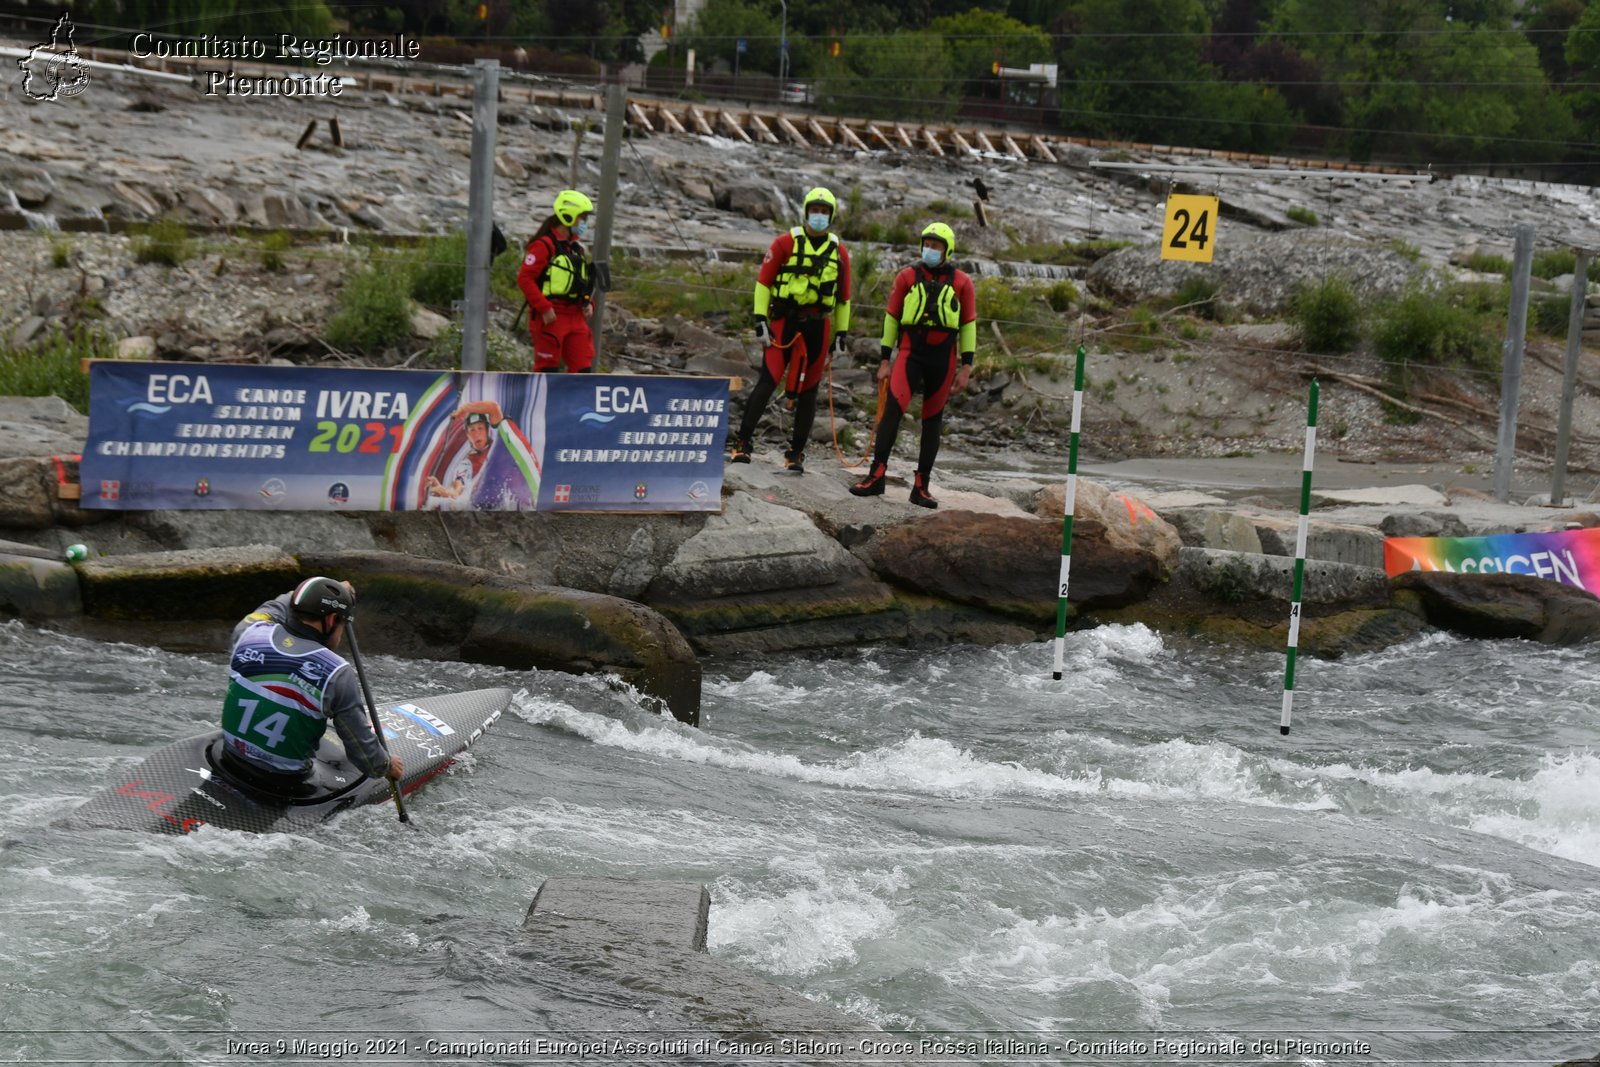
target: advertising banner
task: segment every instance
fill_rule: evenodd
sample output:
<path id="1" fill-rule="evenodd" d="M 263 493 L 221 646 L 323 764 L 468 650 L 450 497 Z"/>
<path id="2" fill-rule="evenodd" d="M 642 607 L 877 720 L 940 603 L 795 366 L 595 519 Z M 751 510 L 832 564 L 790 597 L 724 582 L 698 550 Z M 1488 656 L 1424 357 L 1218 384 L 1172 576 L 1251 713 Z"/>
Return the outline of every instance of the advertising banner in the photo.
<path id="1" fill-rule="evenodd" d="M 82 507 L 103 509 L 462 510 L 720 511 L 723 445 L 727 427 L 726 379 L 613 375 L 552 375 L 97 361 L 90 366 L 90 430 L 81 465 Z"/>
<path id="2" fill-rule="evenodd" d="M 1384 548 L 1385 571 L 1391 577 L 1412 570 L 1442 571 L 1466 573 L 1520 573 L 1550 579 L 1593 592 L 1600 591 L 1600 528 L 1531 533 L 1493 535 L 1474 537 L 1386 538 Z"/>

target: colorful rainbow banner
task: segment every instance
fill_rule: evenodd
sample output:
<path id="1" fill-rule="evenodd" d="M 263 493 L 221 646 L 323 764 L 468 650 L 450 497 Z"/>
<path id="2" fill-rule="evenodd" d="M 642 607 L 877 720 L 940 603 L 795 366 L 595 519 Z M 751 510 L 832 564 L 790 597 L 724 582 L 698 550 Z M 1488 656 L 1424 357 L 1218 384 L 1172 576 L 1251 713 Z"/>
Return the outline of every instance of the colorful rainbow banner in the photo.
<path id="1" fill-rule="evenodd" d="M 1384 559 L 1386 573 L 1391 577 L 1414 570 L 1466 573 L 1519 573 L 1550 579 L 1592 592 L 1600 591 L 1600 527 L 1570 530 L 1471 537 L 1385 538 Z"/>

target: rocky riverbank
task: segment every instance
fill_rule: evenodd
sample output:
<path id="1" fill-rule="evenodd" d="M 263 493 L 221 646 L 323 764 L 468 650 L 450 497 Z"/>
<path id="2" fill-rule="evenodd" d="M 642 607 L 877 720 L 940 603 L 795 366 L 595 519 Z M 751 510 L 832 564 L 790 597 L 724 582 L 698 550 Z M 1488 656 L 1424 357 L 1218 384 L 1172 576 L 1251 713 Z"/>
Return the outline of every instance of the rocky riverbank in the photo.
<path id="1" fill-rule="evenodd" d="M 1541 251 L 1600 244 L 1600 211 L 1586 189 L 1474 176 L 1377 181 L 1356 174 L 1309 178 L 1227 173 L 1203 158 L 1075 147 L 1054 164 L 995 155 L 938 158 L 921 152 L 824 150 L 632 131 L 623 154 L 614 233 L 622 251 L 608 315 L 605 365 L 624 371 L 751 374 L 746 319 L 755 260 L 813 183 L 834 187 L 863 279 L 908 257 L 921 224 L 942 217 L 957 227 L 960 264 L 998 286 L 986 295 L 975 389 L 953 400 L 949 444 L 977 452 L 1011 446 L 1062 455 L 1070 400 L 1071 352 L 1081 341 L 1089 350 L 1090 401 L 1084 419 L 1086 450 L 1100 457 L 1270 455 L 1299 447 L 1307 373 L 1322 374 L 1326 453 L 1370 461 L 1449 460 L 1446 481 L 1472 477 L 1492 461 L 1499 375 L 1458 367 L 1437 372 L 1431 399 L 1403 420 L 1380 396 L 1388 369 L 1359 352 L 1331 359 L 1306 357 L 1284 311 L 1296 284 L 1344 276 L 1368 302 L 1435 279 L 1496 279 L 1471 268 L 1508 253 L 1517 224 L 1535 225 Z M 458 231 L 466 215 L 468 101 L 352 88 L 338 99 L 206 97 L 194 86 L 98 70 L 89 92 L 67 101 L 39 103 L 0 85 L 0 122 L 11 136 L 0 150 L 0 340 L 31 346 L 61 325 L 92 320 L 134 352 L 171 359 L 396 362 L 420 358 L 448 325 L 448 307 L 417 315 L 415 342 L 369 358 L 331 351 L 322 337 L 341 283 L 370 256 L 362 242 Z M 512 93 L 501 103 L 495 181 L 496 216 L 512 238 L 531 235 L 560 186 L 597 184 L 602 137 L 599 114 L 526 103 Z M 1535 337 L 1522 383 L 1518 464 L 1549 467 L 1563 370 L 1560 339 Z M 1163 200 L 1174 185 L 1222 195 L 1214 264 L 1180 264 L 1157 258 Z M 160 219 L 189 224 L 198 238 L 194 256 L 174 266 L 138 261 L 126 237 L 104 231 Z M 1586 351 L 1580 366 L 1571 470 L 1600 471 L 1600 364 Z M 871 422 L 873 390 L 865 372 L 839 365 L 832 383 L 840 431 L 863 438 Z M 871 362 L 882 291 L 864 283 L 858 297 L 856 356 Z M 514 305 L 492 311 L 491 350 L 525 358 L 526 347 L 510 330 Z M 1214 288 L 1214 303 L 1177 312 L 1173 296 L 1196 278 Z M 260 244 L 228 233 L 295 233 L 268 270 Z M 1181 176 L 1099 166 L 1176 161 L 1199 169 Z M 1060 255 L 1066 242 L 1125 247 L 1092 261 Z M 971 205 L 975 178 L 990 190 L 981 225 Z M 695 291 L 694 312 L 650 290 Z M 327 136 L 329 118 L 340 121 L 341 144 Z M 818 445 L 833 434 L 821 420 Z"/>
<path id="2" fill-rule="evenodd" d="M 238 604 L 275 589 L 297 574 L 331 571 L 354 576 L 380 619 L 371 644 L 381 650 L 614 674 L 691 720 L 698 710 L 698 656 L 862 645 L 1025 642 L 1049 636 L 1056 617 L 1063 486 L 1014 471 L 941 475 L 937 512 L 911 506 L 903 478 L 882 499 L 852 497 L 848 468 L 821 466 L 800 477 L 783 471 L 776 452 L 727 470 L 721 514 L 654 515 L 451 513 L 96 512 L 59 498 L 56 453 L 79 450 L 87 423 L 58 399 L 0 399 L 0 536 L 13 544 L 0 567 L 0 612 L 97 633 L 135 620 L 152 639 L 188 647 L 219 646 Z M 1382 570 L 1383 537 L 1486 534 L 1600 524 L 1593 512 L 1499 504 L 1476 490 L 1410 486 L 1317 492 L 1310 530 L 1300 645 L 1310 655 L 1335 656 L 1385 647 L 1433 626 L 1468 634 L 1576 643 L 1600 634 L 1600 602 L 1580 590 L 1524 576 L 1414 574 L 1390 581 Z M 1206 493 L 1105 485 L 1086 477 L 1079 483 L 1069 600 L 1073 628 L 1115 621 L 1275 649 L 1285 644 L 1296 525 L 1295 512 L 1262 494 L 1236 500 Z M 70 542 L 89 545 L 91 559 L 73 569 L 32 556 L 59 558 Z"/>
<path id="3" fill-rule="evenodd" d="M 1439 580 L 1389 583 L 1378 569 L 1383 534 L 1492 533 L 1594 521 L 1587 513 L 1495 505 L 1477 493 L 1492 458 L 1497 380 L 1458 368 L 1436 385 L 1443 399 L 1414 421 L 1397 421 L 1374 385 L 1385 370 L 1360 353 L 1333 360 L 1305 356 L 1283 314 L 1297 283 L 1346 276 L 1369 302 L 1439 278 L 1470 279 L 1483 254 L 1506 254 L 1516 224 L 1535 223 L 1542 247 L 1597 244 L 1600 213 L 1580 189 L 1469 177 L 1437 182 L 1223 175 L 1200 179 L 1224 195 L 1212 266 L 1162 262 L 1155 251 L 1169 179 L 1095 164 L 1158 155 L 1074 151 L 1058 164 L 746 145 L 713 137 L 633 136 L 624 157 L 616 230 L 623 249 L 604 342 L 617 370 L 750 376 L 752 350 L 741 330 L 755 258 L 812 183 L 838 190 L 864 281 L 901 258 L 928 217 L 956 223 L 962 263 L 991 283 L 974 390 L 954 400 L 936 480 L 938 513 L 912 508 L 899 484 L 881 501 L 849 497 L 847 466 L 813 462 L 800 479 L 775 472 L 782 415 L 769 415 L 757 464 L 728 470 L 722 514 L 705 516 L 92 513 L 58 499 L 55 455 L 80 449 L 83 419 L 58 402 L 6 402 L 0 428 L 0 536 L 51 552 L 81 540 L 103 560 L 271 543 L 301 567 L 329 552 L 355 553 L 376 574 L 434 560 L 472 573 L 428 580 L 476 588 L 565 589 L 642 605 L 685 642 L 666 658 L 893 642 L 1028 641 L 1053 629 L 1072 348 L 1090 349 L 1085 466 L 1126 458 L 1254 457 L 1296 485 L 1307 376 L 1323 376 L 1323 462 L 1427 465 L 1414 486 L 1367 504 L 1322 493 L 1312 529 L 1303 648 L 1325 656 L 1382 646 L 1432 624 L 1569 641 L 1587 631 L 1551 621 L 1551 608 L 1589 618 L 1563 591 L 1506 578 L 1504 597 L 1526 597 L 1509 620 L 1463 623 L 1463 609 L 1437 607 Z M 462 102 L 355 92 L 337 101 L 206 99 L 191 87 L 108 73 L 84 96 L 54 105 L 0 93 L 0 117 L 13 136 L 0 157 L 0 217 L 21 229 L 0 234 L 0 336 L 23 349 L 71 322 L 95 321 L 133 354 L 187 360 L 409 362 L 426 352 L 448 320 L 419 309 L 414 348 L 357 360 L 321 340 L 340 282 L 370 254 L 350 233 L 393 238 L 458 229 L 465 215 L 468 132 Z M 1080 493 L 1072 575 L 1072 625 L 1115 619 L 1278 646 L 1285 640 L 1293 496 L 1178 494 L 1114 478 L 1089 478 Z M 501 110 L 495 210 L 510 234 L 530 234 L 574 165 L 585 188 L 596 182 L 600 135 L 563 133 L 582 116 L 508 102 Z M 1534 341 L 1523 379 L 1518 500 L 1548 468 L 1561 376 L 1560 344 Z M 868 372 L 839 364 L 814 436 L 816 453 L 863 450 L 874 401 Z M 126 236 L 85 231 L 159 219 L 182 220 L 208 235 L 196 255 L 173 266 L 140 261 Z M 1581 359 L 1571 470 L 1600 470 L 1600 368 L 1587 350 Z M 628 674 L 656 653 L 517 646 L 514 657 Z M 296 233 L 274 264 L 234 228 Z M 1198 276 L 1213 289 L 1207 312 L 1170 307 L 1173 295 Z M 704 297 L 694 314 L 659 311 L 651 290 L 678 289 Z M 857 355 L 872 355 L 874 290 L 859 292 Z M 0 609 L 26 615 L 38 584 L 31 564 Z M 309 120 L 340 119 L 344 143 L 298 142 Z M 454 655 L 485 655 L 486 644 L 458 626 L 440 644 Z M 1070 243 L 1100 242 L 1093 263 L 1049 262 Z M 503 306 L 494 311 L 491 344 L 515 352 Z M 980 223 L 970 186 L 980 176 L 991 192 Z M 654 270 L 681 255 L 694 260 L 672 278 Z M 75 572 L 88 589 L 106 577 L 89 567 Z"/>

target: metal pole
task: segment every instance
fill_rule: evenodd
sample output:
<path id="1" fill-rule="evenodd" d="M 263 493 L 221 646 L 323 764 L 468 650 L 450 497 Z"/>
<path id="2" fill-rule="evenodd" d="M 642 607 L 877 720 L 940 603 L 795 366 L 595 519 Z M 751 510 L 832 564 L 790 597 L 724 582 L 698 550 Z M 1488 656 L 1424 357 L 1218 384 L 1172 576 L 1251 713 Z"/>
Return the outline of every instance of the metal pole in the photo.
<path id="1" fill-rule="evenodd" d="M 603 353 L 604 317 L 606 294 L 611 285 L 609 254 L 613 230 L 621 148 L 625 121 L 625 100 L 622 84 L 613 82 L 608 89 L 603 148 L 601 181 L 599 191 L 597 230 L 593 255 L 597 284 L 593 299 L 591 326 L 595 355 L 595 369 L 599 369 Z"/>
<path id="2" fill-rule="evenodd" d="M 1319 397 L 1319 382 L 1314 377 L 1310 384 L 1300 504 L 1293 575 L 1291 608 L 1286 649 L 1285 676 L 1280 718 L 1280 735 L 1288 735 L 1291 727 L 1298 645 L 1302 616 L 1303 585 L 1308 538 L 1310 494 L 1314 464 Z"/>
<path id="3" fill-rule="evenodd" d="M 469 186 L 469 213 L 462 337 L 461 368 L 467 371 L 486 370 L 486 348 L 493 199 L 494 157 L 497 120 L 498 60 L 478 59 L 474 72 L 473 124 Z"/>
<path id="4" fill-rule="evenodd" d="M 1064 494 L 1064 510 L 1061 561 L 1059 573 L 1057 621 L 1052 679 L 1061 680 L 1064 670 L 1064 638 L 1068 609 L 1068 596 L 1073 526 L 1075 514 L 1076 483 L 1085 374 L 1086 348 L 1080 343 L 1076 350 L 1073 402 L 1070 428 L 1068 470 Z"/>
<path id="5" fill-rule="evenodd" d="M 1522 365 L 1524 355 L 1533 248 L 1535 233 L 1532 225 L 1524 223 L 1517 226 L 1515 233 L 1511 298 L 1508 320 L 1508 334 L 1503 351 L 1503 370 L 1498 432 L 1493 485 L 1495 498 L 1502 503 L 1509 503 Z"/>
<path id="6" fill-rule="evenodd" d="M 1558 428 L 1550 502 L 1552 506 L 1562 506 L 1565 499 L 1565 479 L 1569 453 L 1572 415 L 1587 293 L 1587 272 L 1589 253 L 1583 249 L 1575 249 L 1575 257 L 1569 315 L 1569 327 L 1563 385 L 1558 422 Z"/>
<path id="7" fill-rule="evenodd" d="M 780 39 L 779 74 L 779 102 L 782 101 L 787 78 L 788 61 L 786 39 L 786 30 L 787 8 L 786 0 L 780 0 L 781 10 Z"/>

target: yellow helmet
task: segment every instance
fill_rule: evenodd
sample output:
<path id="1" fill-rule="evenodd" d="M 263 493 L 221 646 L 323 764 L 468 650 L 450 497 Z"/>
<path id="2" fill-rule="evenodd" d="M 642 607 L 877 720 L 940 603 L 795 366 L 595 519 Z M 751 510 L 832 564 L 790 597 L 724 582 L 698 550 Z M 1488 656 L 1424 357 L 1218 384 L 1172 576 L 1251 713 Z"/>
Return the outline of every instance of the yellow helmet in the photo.
<path id="1" fill-rule="evenodd" d="M 553 212 L 556 218 L 563 226 L 572 227 L 581 216 L 593 212 L 594 206 L 590 198 L 578 191 L 568 189 L 557 194 L 553 206 Z"/>
<path id="2" fill-rule="evenodd" d="M 945 245 L 944 254 L 947 261 L 955 250 L 955 237 L 952 229 L 943 222 L 934 222 L 925 227 L 921 235 L 924 240 L 930 237 L 940 240 Z"/>
<path id="3" fill-rule="evenodd" d="M 830 217 L 837 213 L 837 202 L 835 196 L 825 187 L 814 187 L 806 193 L 802 206 L 802 213 L 806 212 L 813 204 L 822 203 L 828 208 Z"/>

